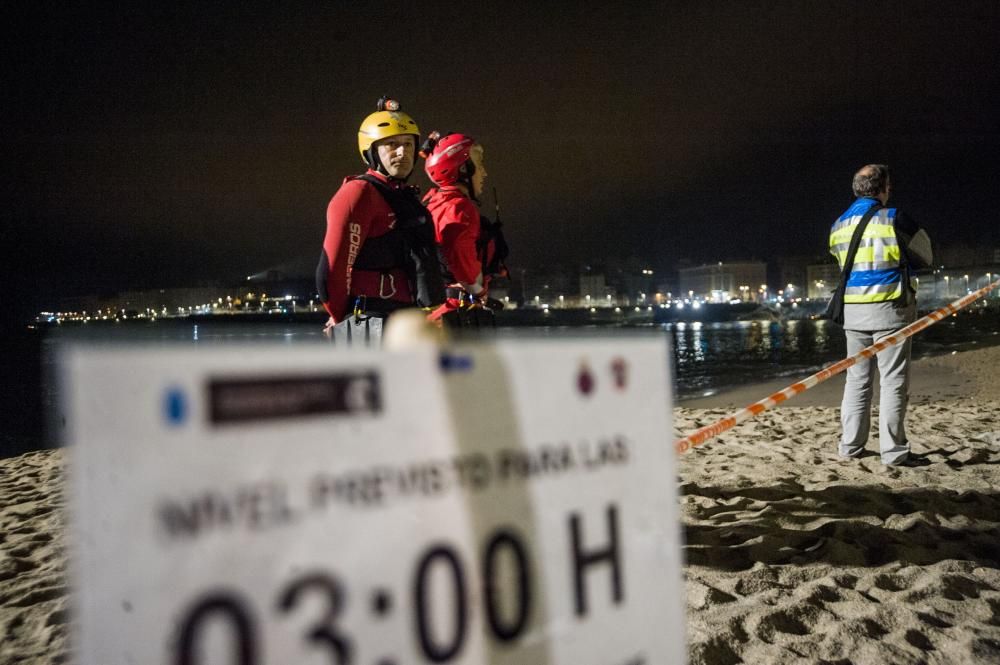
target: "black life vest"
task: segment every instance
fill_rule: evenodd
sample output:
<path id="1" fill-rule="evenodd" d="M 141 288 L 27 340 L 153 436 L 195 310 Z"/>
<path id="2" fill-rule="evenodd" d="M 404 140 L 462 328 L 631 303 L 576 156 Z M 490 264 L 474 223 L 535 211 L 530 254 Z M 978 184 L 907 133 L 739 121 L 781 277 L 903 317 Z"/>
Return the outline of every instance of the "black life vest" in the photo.
<path id="1" fill-rule="evenodd" d="M 409 186 L 397 189 L 390 187 L 374 176 L 366 174 L 354 178 L 363 180 L 374 186 L 395 214 L 396 223 L 390 231 L 380 236 L 366 238 L 354 261 L 354 268 L 384 272 L 394 269 L 403 269 L 407 274 L 418 305 L 426 307 L 442 302 L 445 297 L 445 283 L 437 253 L 433 223 L 429 211 L 420 203 L 416 186 Z"/>
<path id="2" fill-rule="evenodd" d="M 509 248 L 502 231 L 502 222 L 494 222 L 480 213 L 479 217 L 480 223 L 479 234 L 475 246 L 483 277 L 509 277 L 509 272 L 505 263 L 509 253 Z M 436 190 L 432 188 L 424 197 L 425 202 L 430 200 Z M 447 266 L 443 251 L 439 247 L 439 253 L 442 266 Z M 450 281 L 455 281 L 452 276 L 446 270 L 445 277 Z M 477 203 L 478 199 L 472 199 Z"/>
<path id="3" fill-rule="evenodd" d="M 493 222 L 487 217 L 480 214 L 480 231 L 476 246 L 477 253 L 479 257 L 484 277 L 491 276 L 508 277 L 508 272 L 505 262 L 509 254 L 509 247 L 503 234 L 501 222 Z M 492 257 L 489 253 L 492 244 Z"/>

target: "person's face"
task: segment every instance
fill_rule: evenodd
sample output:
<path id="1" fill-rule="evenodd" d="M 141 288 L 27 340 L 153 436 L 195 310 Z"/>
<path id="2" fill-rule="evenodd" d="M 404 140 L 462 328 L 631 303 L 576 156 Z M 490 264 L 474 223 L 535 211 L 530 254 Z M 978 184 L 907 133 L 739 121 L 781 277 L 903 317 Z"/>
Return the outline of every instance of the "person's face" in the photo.
<path id="1" fill-rule="evenodd" d="M 473 194 L 477 199 L 481 195 L 484 189 L 484 184 L 488 175 L 485 165 L 483 155 L 483 150 L 481 146 L 475 145 L 470 151 L 470 159 L 475 167 L 475 171 L 472 176 L 471 180 L 473 188 Z"/>
<path id="2" fill-rule="evenodd" d="M 391 178 L 406 179 L 410 174 L 414 165 L 415 143 L 415 138 L 411 135 L 397 135 L 375 142 L 378 156 L 385 170 Z"/>

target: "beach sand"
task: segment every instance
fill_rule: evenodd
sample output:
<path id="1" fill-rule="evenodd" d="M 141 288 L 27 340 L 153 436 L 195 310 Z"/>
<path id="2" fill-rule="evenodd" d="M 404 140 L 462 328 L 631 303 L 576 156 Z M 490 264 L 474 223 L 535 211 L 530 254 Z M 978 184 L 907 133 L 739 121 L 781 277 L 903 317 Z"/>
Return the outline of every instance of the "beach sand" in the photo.
<path id="1" fill-rule="evenodd" d="M 926 455 L 932 464 L 916 468 L 885 468 L 876 455 L 842 462 L 836 455 L 840 379 L 743 424 L 681 457 L 679 465 L 688 607 L 687 630 L 691 663 L 722 665 L 733 663 L 1000 663 L 1000 447 L 1000 347 L 996 347 L 919 361 L 915 366 L 908 429 L 914 451 Z M 68 661 L 63 498 L 63 451 L 53 449 L 0 460 L 0 664 L 40 665 Z M 752 386 L 675 408 L 675 427 L 683 434 L 762 397 L 785 384 Z M 877 433 L 867 447 L 877 452 Z"/>
<path id="2" fill-rule="evenodd" d="M 1000 347 L 919 361 L 915 366 L 907 428 L 913 450 L 931 460 L 929 467 L 887 468 L 879 460 L 876 419 L 866 458 L 855 460 L 838 459 L 840 382 L 810 397 L 815 405 L 795 406 L 799 398 L 743 424 L 681 457 L 679 469 L 685 537 L 689 651 L 691 663 L 1000 663 L 1000 386 L 994 377 L 1000 370 Z M 729 414 L 730 408 L 676 408 L 675 425 L 683 434 Z M 762 398 L 777 384 L 714 397 L 719 403 L 743 406 Z"/>
<path id="3" fill-rule="evenodd" d="M 63 450 L 47 450 L 0 460 L 0 664 L 37 665 L 66 662 L 68 605 L 65 565 L 65 519 L 63 491 Z"/>

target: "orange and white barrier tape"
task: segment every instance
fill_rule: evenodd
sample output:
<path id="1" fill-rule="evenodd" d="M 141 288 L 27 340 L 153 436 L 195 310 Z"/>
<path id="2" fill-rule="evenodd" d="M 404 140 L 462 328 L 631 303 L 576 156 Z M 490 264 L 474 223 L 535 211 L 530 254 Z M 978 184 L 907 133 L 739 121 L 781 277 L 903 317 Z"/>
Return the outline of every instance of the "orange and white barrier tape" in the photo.
<path id="1" fill-rule="evenodd" d="M 852 356 L 831 365 L 818 372 L 736 412 L 721 420 L 706 426 L 675 442 L 675 449 L 678 454 L 683 453 L 728 430 L 743 421 L 753 417 L 770 408 L 799 394 L 828 379 L 844 371 L 862 359 L 872 358 L 881 350 L 897 344 L 965 307 L 1000 286 L 1000 279 L 949 304 L 917 320 L 890 336 L 883 339 Z"/>

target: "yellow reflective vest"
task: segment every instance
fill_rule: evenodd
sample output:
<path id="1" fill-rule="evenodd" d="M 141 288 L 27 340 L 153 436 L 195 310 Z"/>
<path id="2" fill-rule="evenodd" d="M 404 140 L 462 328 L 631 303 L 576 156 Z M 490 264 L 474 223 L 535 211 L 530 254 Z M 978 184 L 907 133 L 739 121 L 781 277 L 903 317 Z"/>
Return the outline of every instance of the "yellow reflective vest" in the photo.
<path id="1" fill-rule="evenodd" d="M 903 282 L 906 272 L 902 252 L 895 228 L 896 208 L 883 208 L 873 215 L 864 232 L 854 260 L 852 271 L 847 281 L 844 299 L 845 304 L 879 303 L 898 299 L 903 296 Z M 830 250 L 843 268 L 854 231 L 864 215 L 878 201 L 870 198 L 859 198 L 832 226 L 829 240 Z"/>

